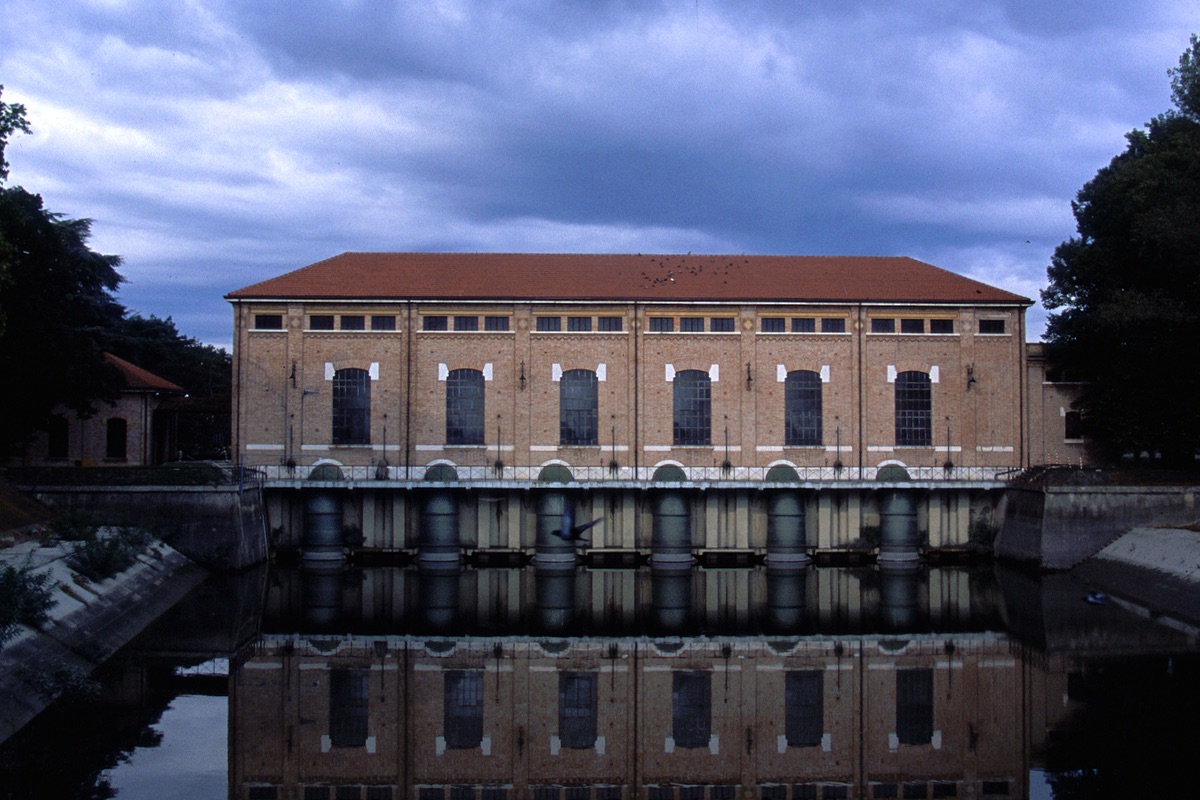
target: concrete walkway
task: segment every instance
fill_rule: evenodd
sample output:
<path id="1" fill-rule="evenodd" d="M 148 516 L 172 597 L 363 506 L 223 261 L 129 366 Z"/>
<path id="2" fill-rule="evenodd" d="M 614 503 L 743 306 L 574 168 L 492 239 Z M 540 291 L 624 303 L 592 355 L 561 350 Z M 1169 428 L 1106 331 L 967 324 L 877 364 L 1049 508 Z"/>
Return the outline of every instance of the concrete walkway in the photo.
<path id="1" fill-rule="evenodd" d="M 1074 574 L 1099 590 L 1142 607 L 1148 615 L 1165 622 L 1175 621 L 1185 629 L 1200 632 L 1200 533 L 1184 529 L 1162 528 L 1135 528 L 1122 536 L 1073 570 Z"/>
<path id="2" fill-rule="evenodd" d="M 0 562 L 49 576 L 54 602 L 48 613 L 50 619 L 36 630 L 23 626 L 0 650 L 0 743 L 17 731 L 55 698 L 46 688 L 54 672 L 86 676 L 206 577 L 207 573 L 178 552 L 162 543 L 152 543 L 125 572 L 96 583 L 72 570 L 67 562 L 67 545 L 41 546 L 39 542 L 30 541 L 0 549 Z"/>

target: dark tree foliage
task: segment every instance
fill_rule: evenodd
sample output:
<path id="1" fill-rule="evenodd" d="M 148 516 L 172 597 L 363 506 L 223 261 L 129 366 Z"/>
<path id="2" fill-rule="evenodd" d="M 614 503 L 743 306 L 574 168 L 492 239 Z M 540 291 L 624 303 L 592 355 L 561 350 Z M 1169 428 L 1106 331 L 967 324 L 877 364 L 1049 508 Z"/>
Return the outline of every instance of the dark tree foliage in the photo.
<path id="1" fill-rule="evenodd" d="M 1073 205 L 1078 235 L 1058 245 L 1049 268 L 1049 286 L 1041 295 L 1050 315 L 1047 333 L 1048 355 L 1054 368 L 1087 384 L 1080 401 L 1087 433 L 1116 454 L 1146 450 L 1157 451 L 1174 464 L 1188 464 L 1200 443 L 1200 371 L 1194 368 L 1195 355 L 1200 349 L 1200 43 L 1195 35 L 1178 68 L 1170 71 L 1176 109 L 1151 120 L 1145 129 L 1127 133 L 1128 147 L 1081 189 Z"/>
<path id="2" fill-rule="evenodd" d="M 120 376 L 102 360 L 102 334 L 120 321 L 124 310 L 112 296 L 120 282 L 118 257 L 98 254 L 87 247 L 91 221 L 83 219 L 66 219 L 45 209 L 41 197 L 18 187 L 0 188 L 0 238 L 9 248 L 6 280 L 0 288 L 0 312 L 7 322 L 0 336 L 0 372 L 6 381 L 4 426 L 0 426 L 0 450 L 11 451 L 20 447 L 37 427 L 44 425 L 53 406 L 60 402 L 83 414 L 92 413 L 96 401 L 116 397 Z"/>
<path id="3" fill-rule="evenodd" d="M 135 313 L 122 318 L 104 334 L 103 342 L 105 350 L 176 384 L 193 396 L 202 397 L 223 397 L 231 394 L 232 367 L 231 356 L 224 350 L 200 342 L 179 332 L 172 318 L 161 319 L 153 315 L 145 317 Z"/>

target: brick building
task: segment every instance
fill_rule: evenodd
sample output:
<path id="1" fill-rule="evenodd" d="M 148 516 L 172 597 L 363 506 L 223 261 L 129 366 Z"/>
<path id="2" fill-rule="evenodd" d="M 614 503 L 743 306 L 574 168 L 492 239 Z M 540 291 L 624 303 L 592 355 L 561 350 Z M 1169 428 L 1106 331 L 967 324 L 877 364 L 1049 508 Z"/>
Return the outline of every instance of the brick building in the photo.
<path id="1" fill-rule="evenodd" d="M 576 479 L 648 480 L 664 465 L 681 468 L 686 479 L 762 480 L 773 466 L 792 468 L 803 478 L 872 477 L 881 466 L 900 465 L 916 478 L 991 473 L 1026 464 L 1024 312 L 1032 301 L 913 259 L 880 257 L 697 256 L 402 253 L 347 253 L 228 294 L 235 315 L 234 457 L 251 466 L 278 469 L 332 461 L 347 468 L 386 468 L 388 478 L 419 479 L 431 464 L 450 464 L 460 479 L 535 478 L 546 465 L 565 466 Z"/>

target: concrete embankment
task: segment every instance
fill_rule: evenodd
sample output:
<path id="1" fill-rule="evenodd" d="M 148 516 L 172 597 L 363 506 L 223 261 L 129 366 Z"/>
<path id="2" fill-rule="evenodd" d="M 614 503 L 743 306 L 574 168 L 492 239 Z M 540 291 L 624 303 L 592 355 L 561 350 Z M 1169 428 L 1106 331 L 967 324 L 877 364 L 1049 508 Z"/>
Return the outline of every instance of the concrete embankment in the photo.
<path id="1" fill-rule="evenodd" d="M 1138 527 L 1188 526 L 1200 519 L 1200 486 L 1102 486 L 1052 485 L 1037 487 L 1016 487 L 1006 490 L 1001 505 L 1002 526 L 995 543 L 996 557 L 1052 570 L 1070 569 L 1100 551 L 1124 533 Z"/>
<path id="2" fill-rule="evenodd" d="M 1200 625 L 1200 533 L 1191 530 L 1163 528 L 1137 528 L 1130 531 L 1078 566 L 1073 573 L 1091 585 L 1119 599 L 1134 603 L 1159 620 L 1177 620 L 1193 630 Z"/>
<path id="3" fill-rule="evenodd" d="M 37 629 L 24 627 L 0 649 L 0 742 L 4 741 L 48 705 L 59 692 L 75 680 L 82 679 L 204 579 L 207 572 L 174 549 L 160 543 L 150 545 L 128 570 L 105 580 L 93 583 L 71 569 L 67 562 L 68 550 L 63 546 L 42 547 L 35 541 L 0 550 L 0 562 L 49 576 L 54 604 L 49 610 L 49 620 Z"/>

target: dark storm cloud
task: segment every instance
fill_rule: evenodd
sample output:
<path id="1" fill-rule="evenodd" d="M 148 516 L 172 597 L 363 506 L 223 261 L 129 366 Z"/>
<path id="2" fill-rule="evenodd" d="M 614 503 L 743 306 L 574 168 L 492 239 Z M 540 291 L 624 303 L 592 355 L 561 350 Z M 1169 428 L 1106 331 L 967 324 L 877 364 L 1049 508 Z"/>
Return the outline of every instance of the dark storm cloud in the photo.
<path id="1" fill-rule="evenodd" d="M 0 38 L 0 79 L 7 99 L 26 103 L 36 133 L 11 144 L 12 180 L 42 192 L 55 210 L 96 218 L 96 246 L 125 256 L 124 302 L 146 313 L 171 314 L 186 332 L 217 343 L 229 340 L 224 292 L 347 249 L 697 251 L 910 254 L 1034 297 L 1054 246 L 1073 231 L 1069 202 L 1077 188 L 1124 146 L 1123 133 L 1170 107 L 1167 73 L 1200 21 L 1192 3 L 911 2 L 559 2 L 366 2 L 241 3 L 217 0 L 167 4 L 145 0 L 44 3 L 10 0 Z"/>

